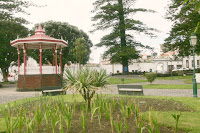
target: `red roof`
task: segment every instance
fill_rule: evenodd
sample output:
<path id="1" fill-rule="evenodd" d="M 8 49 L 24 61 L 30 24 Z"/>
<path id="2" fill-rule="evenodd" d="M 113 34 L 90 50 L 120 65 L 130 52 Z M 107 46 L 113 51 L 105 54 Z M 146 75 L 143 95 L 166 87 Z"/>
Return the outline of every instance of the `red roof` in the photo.
<path id="1" fill-rule="evenodd" d="M 56 39 L 52 37 L 45 35 L 45 31 L 41 26 L 40 24 L 39 26 L 35 32 L 35 35 L 29 37 L 17 39 L 11 42 L 11 45 L 15 47 L 17 47 L 19 46 L 21 49 L 25 43 L 28 50 L 29 49 L 38 49 L 41 44 L 42 46 L 42 48 L 46 49 L 50 49 L 55 47 L 56 44 L 57 46 L 63 48 L 61 47 L 65 47 L 67 46 L 67 42 L 61 39 Z"/>

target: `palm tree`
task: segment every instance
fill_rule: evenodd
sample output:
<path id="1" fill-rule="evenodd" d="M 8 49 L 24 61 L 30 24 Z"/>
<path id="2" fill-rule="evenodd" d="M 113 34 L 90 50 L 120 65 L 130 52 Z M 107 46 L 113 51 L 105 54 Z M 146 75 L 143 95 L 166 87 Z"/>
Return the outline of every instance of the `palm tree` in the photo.
<path id="1" fill-rule="evenodd" d="M 104 88 L 107 83 L 107 80 L 109 76 L 106 75 L 106 71 L 102 69 L 98 72 L 96 69 L 92 69 L 86 68 L 85 69 L 81 69 L 76 71 L 71 71 L 68 69 L 66 70 L 67 84 L 65 85 L 65 89 L 74 89 L 80 93 L 84 99 L 88 106 L 88 108 L 90 108 L 90 104 L 91 100 L 98 89 Z"/>

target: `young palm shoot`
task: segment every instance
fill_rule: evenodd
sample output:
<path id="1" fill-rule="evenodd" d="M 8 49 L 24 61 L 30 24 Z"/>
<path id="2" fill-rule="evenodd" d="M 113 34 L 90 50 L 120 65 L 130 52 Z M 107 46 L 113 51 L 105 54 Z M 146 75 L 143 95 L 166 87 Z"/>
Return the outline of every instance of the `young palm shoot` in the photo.
<path id="1" fill-rule="evenodd" d="M 81 124 L 83 133 L 85 133 L 86 124 L 87 120 L 87 114 L 84 113 L 84 111 L 81 111 Z"/>
<path id="2" fill-rule="evenodd" d="M 18 120 L 17 124 L 18 122 L 17 126 L 18 126 L 19 133 L 21 133 L 23 125 L 24 125 L 25 119 L 23 115 L 23 112 L 24 110 L 21 106 L 17 115 Z"/>
<path id="3" fill-rule="evenodd" d="M 34 113 L 34 114 L 36 117 L 37 125 L 39 133 L 40 131 L 40 127 L 43 117 L 43 113 L 41 108 L 40 107 L 39 105 L 37 108 L 36 106 L 36 109 Z"/>
<path id="4" fill-rule="evenodd" d="M 95 104 L 96 103 L 92 104 L 91 113 L 91 122 L 93 122 L 93 118 L 95 114 L 95 112 L 100 108 L 95 106 L 97 105 Z"/>
<path id="5" fill-rule="evenodd" d="M 51 122 L 53 133 L 55 133 L 55 128 L 57 124 L 59 121 L 57 119 L 57 112 L 53 109 L 50 110 Z"/>
<path id="6" fill-rule="evenodd" d="M 64 110 L 64 120 L 66 124 L 67 128 L 67 132 L 69 133 L 71 128 L 72 120 L 73 112 L 74 112 L 71 107 L 72 106 L 68 107 L 66 108 L 68 109 Z"/>
<path id="7" fill-rule="evenodd" d="M 59 129 L 60 133 L 64 133 L 63 126 L 63 117 L 61 113 L 59 116 Z"/>
<path id="8" fill-rule="evenodd" d="M 115 121 L 117 122 L 113 121 L 115 128 L 118 133 L 122 133 L 122 122 L 119 118 L 119 113 L 117 116 L 117 121 Z"/>
<path id="9" fill-rule="evenodd" d="M 147 128 L 149 133 L 160 133 L 158 124 L 157 119 L 157 112 L 154 112 L 152 108 L 150 108 L 149 111 L 149 119 L 148 117 L 149 121 L 148 119 L 148 124 Z"/>
<path id="10" fill-rule="evenodd" d="M 178 115 L 177 113 L 175 114 L 171 114 L 174 119 L 176 124 L 175 127 L 175 133 L 177 133 L 178 129 L 178 123 L 181 115 L 181 111 Z"/>
<path id="11" fill-rule="evenodd" d="M 49 107 L 45 106 L 44 107 L 44 111 L 45 109 L 44 117 L 46 122 L 48 133 L 49 131 L 49 124 L 50 114 Z"/>

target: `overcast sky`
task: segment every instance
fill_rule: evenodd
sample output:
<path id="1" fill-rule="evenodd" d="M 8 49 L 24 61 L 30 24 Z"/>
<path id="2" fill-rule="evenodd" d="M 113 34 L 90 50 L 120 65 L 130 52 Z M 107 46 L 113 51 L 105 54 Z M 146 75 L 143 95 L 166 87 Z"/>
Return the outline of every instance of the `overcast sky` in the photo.
<path id="1" fill-rule="evenodd" d="M 92 25 L 91 17 L 94 15 L 90 12 L 93 8 L 92 3 L 96 0 L 30 0 L 37 4 L 42 5 L 46 5 L 46 7 L 38 8 L 34 7 L 30 7 L 27 11 L 31 14 L 29 16 L 25 15 L 24 17 L 29 21 L 32 23 L 27 27 L 32 28 L 34 24 L 39 23 L 45 22 L 51 20 L 56 21 L 67 22 L 72 25 L 76 26 L 86 32 L 90 37 L 93 43 L 94 44 L 98 43 L 103 35 L 105 35 L 105 32 L 101 31 L 96 32 L 92 34 L 88 32 L 93 29 L 91 25 Z M 158 12 L 153 14 L 151 13 L 143 13 L 135 15 L 134 17 L 139 19 L 141 20 L 150 27 L 156 28 L 161 31 L 157 35 L 158 37 L 153 39 L 146 36 L 140 36 L 138 35 L 136 39 L 139 41 L 141 41 L 144 45 L 148 45 L 157 48 L 160 46 L 158 45 L 163 43 L 165 38 L 166 38 L 171 26 L 170 22 L 164 19 L 164 18 L 166 11 L 167 4 L 169 3 L 169 0 L 137 0 L 135 7 L 150 9 L 157 11 Z M 99 63 L 100 54 L 102 54 L 104 50 L 103 48 L 97 48 L 93 47 L 92 50 L 91 58 L 90 62 L 97 63 Z"/>

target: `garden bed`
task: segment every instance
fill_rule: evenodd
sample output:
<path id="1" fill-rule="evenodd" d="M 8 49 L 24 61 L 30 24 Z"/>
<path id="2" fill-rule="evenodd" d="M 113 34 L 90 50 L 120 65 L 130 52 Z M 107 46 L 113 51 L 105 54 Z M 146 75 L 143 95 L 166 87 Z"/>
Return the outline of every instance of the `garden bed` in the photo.
<path id="1" fill-rule="evenodd" d="M 93 132 L 97 133 L 114 132 L 126 132 L 127 129 L 130 132 L 136 132 L 143 129 L 143 132 L 148 132 L 148 130 L 158 130 L 163 133 L 167 133 L 174 132 L 174 127 L 160 126 L 157 121 L 158 119 L 156 112 L 158 111 L 193 112 L 193 110 L 179 102 L 168 100 L 164 100 L 148 98 L 117 97 L 111 97 L 99 96 L 91 102 L 91 109 L 88 109 L 87 105 L 83 102 L 76 102 L 75 98 L 73 103 L 66 103 L 61 95 L 56 101 L 51 98 L 45 97 L 41 97 L 36 101 L 28 101 L 21 105 L 13 104 L 9 104 L 2 108 L 1 109 L 0 118 L 1 116 L 0 123 L 4 123 L 1 125 L 8 128 L 4 131 L 8 132 L 12 130 L 12 132 L 44 132 L 66 132 L 68 131 L 72 133 L 85 132 L 89 133 Z M 177 132 L 185 132 L 180 130 Z M 174 123 L 175 126 L 175 120 Z"/>

